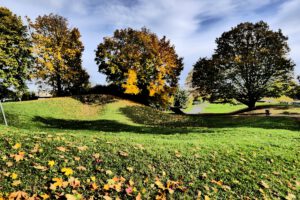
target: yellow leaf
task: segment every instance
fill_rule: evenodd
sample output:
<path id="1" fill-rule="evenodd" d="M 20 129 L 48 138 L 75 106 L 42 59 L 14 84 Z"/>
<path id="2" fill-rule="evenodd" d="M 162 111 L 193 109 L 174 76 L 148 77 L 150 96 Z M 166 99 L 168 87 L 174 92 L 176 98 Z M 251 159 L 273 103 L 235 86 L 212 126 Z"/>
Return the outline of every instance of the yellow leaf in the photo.
<path id="1" fill-rule="evenodd" d="M 110 189 L 110 185 L 109 184 L 105 184 L 103 188 L 105 190 L 109 190 Z"/>
<path id="2" fill-rule="evenodd" d="M 68 181 L 68 183 L 69 183 L 71 187 L 75 188 L 80 186 L 80 182 L 77 178 L 71 177 L 70 177 Z"/>
<path id="3" fill-rule="evenodd" d="M 55 161 L 51 160 L 49 162 L 48 160 L 48 164 L 51 168 L 52 167 L 55 165 Z"/>
<path id="4" fill-rule="evenodd" d="M 73 174 L 73 170 L 70 168 L 65 168 L 65 167 L 61 169 L 61 173 L 62 172 L 67 176 L 72 175 Z"/>
<path id="5" fill-rule="evenodd" d="M 14 158 L 16 162 L 20 162 L 19 161 L 24 159 L 25 153 L 26 152 L 20 151 L 18 154 L 14 154 L 10 156 Z"/>
<path id="6" fill-rule="evenodd" d="M 66 194 L 65 196 L 67 200 L 77 200 L 76 196 L 70 194 Z"/>
<path id="7" fill-rule="evenodd" d="M 94 183 L 96 181 L 96 177 L 94 176 L 92 176 L 91 179 Z"/>
<path id="8" fill-rule="evenodd" d="M 119 155 L 123 156 L 124 157 L 128 157 L 128 153 L 123 151 L 119 151 Z"/>
<path id="9" fill-rule="evenodd" d="M 35 167 L 34 165 L 34 168 L 42 171 L 46 171 L 48 169 L 45 167 L 40 165 L 36 165 Z"/>
<path id="10" fill-rule="evenodd" d="M 83 166 L 79 166 L 75 168 L 79 170 L 82 171 L 86 171 L 86 168 Z"/>
<path id="11" fill-rule="evenodd" d="M 262 181 L 260 183 L 264 188 L 269 189 L 269 186 L 266 182 Z"/>
<path id="12" fill-rule="evenodd" d="M 214 183 L 220 186 L 224 185 L 223 184 L 223 182 L 221 181 L 211 180 L 211 183 Z"/>
<path id="13" fill-rule="evenodd" d="M 54 178 L 51 180 L 55 182 L 54 183 L 50 185 L 50 189 L 52 190 L 56 190 L 57 187 L 62 187 L 63 185 L 63 179 L 61 178 Z"/>
<path id="14" fill-rule="evenodd" d="M 88 149 L 88 147 L 86 146 L 79 146 L 81 147 L 77 147 L 79 151 L 84 151 Z"/>
<path id="15" fill-rule="evenodd" d="M 21 146 L 21 144 L 19 143 L 17 143 L 11 148 L 15 149 L 19 149 Z"/>
<path id="16" fill-rule="evenodd" d="M 293 194 L 291 193 L 287 193 L 289 194 L 284 198 L 287 200 L 295 200 L 296 198 L 297 197 Z"/>
<path id="17" fill-rule="evenodd" d="M 14 182 L 13 180 L 12 186 L 17 186 L 21 184 L 21 181 L 19 180 L 15 180 Z"/>
<path id="18" fill-rule="evenodd" d="M 128 167 L 126 168 L 129 172 L 133 172 L 134 168 L 132 167 Z"/>
<path id="19" fill-rule="evenodd" d="M 80 159 L 80 157 L 76 157 L 75 155 L 74 159 L 77 161 L 81 160 Z"/>
<path id="20" fill-rule="evenodd" d="M 10 177 L 13 179 L 17 179 L 18 175 L 16 173 L 12 173 Z"/>
<path id="21" fill-rule="evenodd" d="M 159 188 L 164 190 L 165 188 L 163 184 L 160 180 L 157 179 L 155 182 L 155 183 L 158 187 Z"/>
<path id="22" fill-rule="evenodd" d="M 93 153 L 93 156 L 95 159 L 99 159 L 100 158 L 100 154 L 99 153 L 95 153 L 94 155 Z"/>
<path id="23" fill-rule="evenodd" d="M 47 194 L 42 194 L 44 195 L 40 195 L 43 199 L 44 200 L 49 199 L 50 196 Z"/>
<path id="24" fill-rule="evenodd" d="M 13 162 L 9 162 L 11 161 L 7 162 L 6 163 L 7 167 L 9 167 L 13 166 Z"/>
<path id="25" fill-rule="evenodd" d="M 60 151 L 65 152 L 68 150 L 65 148 L 66 147 L 61 146 L 56 148 Z"/>
<path id="26" fill-rule="evenodd" d="M 106 174 L 109 175 L 113 175 L 113 172 L 110 170 L 106 170 Z"/>
<path id="27" fill-rule="evenodd" d="M 91 186 L 92 191 L 93 190 L 97 190 L 98 189 L 98 185 L 96 183 L 92 183 Z"/>
<path id="28" fill-rule="evenodd" d="M 141 197 L 141 193 L 138 193 L 137 197 L 136 195 L 136 200 L 141 200 L 142 198 Z"/>
<path id="29" fill-rule="evenodd" d="M 112 200 L 112 198 L 108 196 L 107 197 L 107 193 L 103 198 L 106 200 Z"/>
<path id="30" fill-rule="evenodd" d="M 15 200 L 28 199 L 28 194 L 26 192 L 20 191 L 16 191 L 18 192 L 14 192 L 9 195 L 9 199 L 12 200 L 10 199 Z"/>

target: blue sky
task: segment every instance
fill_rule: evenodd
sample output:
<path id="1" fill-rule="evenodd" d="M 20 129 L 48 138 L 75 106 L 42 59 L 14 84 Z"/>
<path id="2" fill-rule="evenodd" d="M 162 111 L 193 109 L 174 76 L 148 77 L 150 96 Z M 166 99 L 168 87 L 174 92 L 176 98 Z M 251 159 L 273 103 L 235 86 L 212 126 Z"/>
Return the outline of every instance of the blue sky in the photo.
<path id="1" fill-rule="evenodd" d="M 215 47 L 215 39 L 223 33 L 239 23 L 247 21 L 254 22 L 262 20 L 266 21 L 270 26 L 274 30 L 282 29 L 283 33 L 289 37 L 289 45 L 291 49 L 290 56 L 296 64 L 295 75 L 300 75 L 300 0 L 188 0 L 0 0 L 0 6 L 4 6 L 10 9 L 15 13 L 23 17 L 28 16 L 33 19 L 40 15 L 52 13 L 58 14 L 67 18 L 71 27 L 77 27 L 80 29 L 85 49 L 83 56 L 83 65 L 87 70 L 91 77 L 90 81 L 94 84 L 105 84 L 105 76 L 98 73 L 94 59 L 95 55 L 94 51 L 105 36 L 112 36 L 115 29 L 130 27 L 138 29 L 145 26 L 160 36 L 165 35 L 175 45 L 177 53 L 184 58 L 184 62 L 185 66 L 180 78 L 180 83 L 182 86 L 188 73 L 192 68 L 193 64 L 201 57 L 205 56 L 210 57 Z"/>

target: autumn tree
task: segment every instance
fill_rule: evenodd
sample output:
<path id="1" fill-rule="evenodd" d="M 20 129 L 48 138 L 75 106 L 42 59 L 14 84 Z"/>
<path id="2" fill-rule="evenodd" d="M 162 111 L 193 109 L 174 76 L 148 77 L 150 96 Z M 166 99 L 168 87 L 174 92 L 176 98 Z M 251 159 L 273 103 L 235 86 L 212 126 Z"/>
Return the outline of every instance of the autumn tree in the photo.
<path id="1" fill-rule="evenodd" d="M 193 86 L 197 87 L 214 99 L 235 99 L 253 109 L 257 101 L 270 93 L 269 88 L 273 86 L 279 80 L 290 80 L 293 73 L 294 64 L 288 57 L 289 48 L 287 42 L 288 38 L 282 34 L 281 30 L 276 31 L 272 31 L 266 23 L 261 21 L 257 23 L 242 23 L 228 31 L 223 33 L 221 37 L 216 39 L 217 47 L 211 59 L 202 58 L 194 65 L 193 82 Z"/>
<path id="2" fill-rule="evenodd" d="M 32 66 L 33 60 L 31 56 L 31 43 L 28 36 L 27 27 L 23 25 L 21 18 L 12 13 L 11 11 L 4 7 L 0 7 L 0 87 L 1 99 L 12 90 L 17 93 L 23 92 L 26 87 L 25 81 L 30 78 L 28 74 L 28 69 Z"/>
<path id="3" fill-rule="evenodd" d="M 34 22 L 29 21 L 32 32 L 31 33 L 32 39 L 34 46 L 33 50 L 36 57 L 35 67 L 33 73 L 38 81 L 39 85 L 42 86 L 46 84 L 52 87 L 52 93 L 57 96 L 60 96 L 68 94 L 75 94 L 79 92 L 88 85 L 89 74 L 82 68 L 82 54 L 84 47 L 80 39 L 80 31 L 76 28 L 71 29 L 68 25 L 67 19 L 59 15 L 49 14 L 51 15 L 38 16 Z"/>
<path id="4" fill-rule="evenodd" d="M 96 62 L 99 67 L 99 72 L 104 73 L 107 77 L 108 82 L 117 86 L 126 94 L 136 95 L 141 96 L 153 103 L 155 102 L 161 105 L 165 105 L 169 104 L 172 97 L 176 91 L 178 83 L 178 78 L 183 68 L 182 58 L 179 57 L 176 53 L 175 48 L 166 37 L 158 38 L 157 35 L 144 28 L 138 30 L 128 29 L 115 30 L 113 37 L 106 37 L 103 42 L 99 44 L 96 53 Z"/>

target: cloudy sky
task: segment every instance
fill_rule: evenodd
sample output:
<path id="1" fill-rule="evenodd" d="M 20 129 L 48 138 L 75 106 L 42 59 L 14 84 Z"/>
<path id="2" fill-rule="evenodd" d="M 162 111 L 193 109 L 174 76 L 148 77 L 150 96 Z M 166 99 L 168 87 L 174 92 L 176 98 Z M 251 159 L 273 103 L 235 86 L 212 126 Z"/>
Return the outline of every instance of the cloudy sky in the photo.
<path id="1" fill-rule="evenodd" d="M 223 32 L 228 30 L 239 23 L 247 21 L 254 22 L 262 20 L 266 21 L 270 26 L 274 30 L 282 29 L 283 33 L 289 37 L 289 45 L 291 49 L 290 56 L 296 64 L 295 75 L 300 75 L 300 0 L 188 0 L 0 0 L 0 6 L 4 6 L 10 9 L 15 13 L 23 17 L 28 16 L 33 19 L 40 15 L 52 13 L 58 14 L 67 18 L 71 27 L 79 27 L 85 47 L 83 58 L 84 67 L 88 70 L 93 84 L 101 84 L 105 83 L 105 76 L 98 73 L 94 59 L 95 55 L 94 51 L 99 43 L 103 41 L 103 37 L 112 35 L 115 29 L 130 27 L 138 29 L 145 26 L 160 36 L 166 35 L 175 46 L 178 54 L 183 57 L 185 66 L 181 76 L 180 84 L 183 85 L 187 74 L 199 57 L 210 57 L 215 47 L 215 38 L 219 37 Z"/>

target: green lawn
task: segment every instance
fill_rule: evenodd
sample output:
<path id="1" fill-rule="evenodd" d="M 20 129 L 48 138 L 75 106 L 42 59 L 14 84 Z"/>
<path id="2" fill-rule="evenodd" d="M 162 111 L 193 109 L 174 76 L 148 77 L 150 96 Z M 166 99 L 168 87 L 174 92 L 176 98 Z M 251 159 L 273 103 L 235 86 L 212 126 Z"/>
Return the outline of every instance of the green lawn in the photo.
<path id="1" fill-rule="evenodd" d="M 160 199 L 194 199 L 198 198 L 225 199 L 286 199 L 296 199 L 300 197 L 300 126 L 299 119 L 287 117 L 237 116 L 183 116 L 163 113 L 121 99 L 105 105 L 87 105 L 71 98 L 57 98 L 48 100 L 11 103 L 5 103 L 4 108 L 8 115 L 8 121 L 11 127 L 0 126 L 0 186 L 0 198 L 15 195 L 17 191 L 24 191 L 23 195 L 33 196 L 35 193 L 39 199 L 50 198 L 89 199 L 92 195 L 94 199 L 106 199 L 118 197 L 122 199 L 152 199 L 156 197 Z"/>

